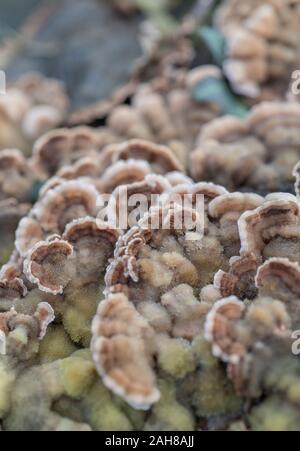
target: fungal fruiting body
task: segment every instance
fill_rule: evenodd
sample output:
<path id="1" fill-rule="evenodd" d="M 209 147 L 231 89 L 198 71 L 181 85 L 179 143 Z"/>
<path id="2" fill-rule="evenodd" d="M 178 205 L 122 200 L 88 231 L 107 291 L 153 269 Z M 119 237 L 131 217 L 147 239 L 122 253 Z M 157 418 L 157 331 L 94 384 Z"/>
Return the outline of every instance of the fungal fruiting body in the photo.
<path id="1" fill-rule="evenodd" d="M 11 431 L 114 431 L 273 430 L 298 430 L 300 425 L 299 366 L 293 338 L 300 324 L 300 106 L 297 98 L 287 94 L 287 75 L 295 66 L 299 52 L 299 0 L 251 1 L 224 0 L 213 19 L 225 38 L 225 54 L 222 69 L 212 66 L 195 67 L 189 20 L 174 36 L 162 38 L 149 49 L 147 61 L 138 68 L 129 84 L 105 106 L 105 118 L 98 104 L 68 116 L 69 101 L 61 84 L 33 73 L 11 83 L 7 95 L 0 98 L 0 353 L 0 430 Z M 223 82 L 224 73 L 232 86 L 250 106 L 246 117 L 224 115 L 217 99 L 196 101 L 198 86 Z M 130 0 L 121 8 L 127 14 L 134 12 Z"/>

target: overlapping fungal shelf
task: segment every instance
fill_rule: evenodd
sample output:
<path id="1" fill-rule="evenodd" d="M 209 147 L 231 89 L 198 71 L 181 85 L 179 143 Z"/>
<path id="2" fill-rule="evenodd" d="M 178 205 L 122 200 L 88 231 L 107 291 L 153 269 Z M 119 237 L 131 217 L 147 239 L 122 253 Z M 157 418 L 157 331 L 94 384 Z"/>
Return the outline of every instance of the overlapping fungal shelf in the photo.
<path id="1" fill-rule="evenodd" d="M 241 3 L 237 0 L 225 0 L 215 15 L 215 24 L 224 34 L 226 42 L 226 56 L 223 67 L 224 72 L 228 77 L 233 87 L 238 93 L 246 96 L 251 100 L 257 102 L 264 100 L 281 100 L 290 95 L 289 90 L 289 82 L 292 70 L 298 70 L 299 54 L 299 33 L 300 5 L 298 0 L 267 0 L 263 2 L 259 0 L 253 0 Z"/>
<path id="2" fill-rule="evenodd" d="M 286 98 L 288 71 L 298 62 L 299 0 L 238 1 L 226 0 L 216 15 L 216 22 L 225 35 L 228 50 L 223 69 L 235 89 L 255 104 L 244 119 L 223 115 L 217 104 L 196 102 L 191 94 L 195 86 L 207 78 L 222 78 L 222 71 L 212 65 L 191 69 L 173 64 L 181 54 L 177 51 L 164 61 L 163 71 L 138 85 L 129 105 L 121 104 L 112 109 L 103 126 L 91 127 L 83 122 L 68 128 L 68 99 L 61 84 L 32 73 L 9 86 L 8 96 L 0 99 L 0 229 L 0 425 L 3 430 L 73 431 L 110 430 L 270 430 L 273 426 L 283 430 L 298 430 L 300 423 L 300 363 L 292 353 L 293 333 L 300 325 L 300 106 L 296 99 Z M 119 227 L 99 216 L 103 198 L 109 194 L 108 212 L 120 204 L 125 193 L 146 196 L 146 210 L 130 224 Z M 195 223 L 193 230 L 177 226 L 187 212 Z M 203 218 L 196 209 L 196 195 L 204 199 Z M 189 195 L 191 202 L 189 208 L 174 200 Z M 163 204 L 150 202 L 155 194 L 163 197 Z M 202 226 L 203 234 L 198 235 L 197 224 Z M 129 215 L 134 206 L 126 205 Z M 192 232 L 194 240 L 186 239 Z"/>

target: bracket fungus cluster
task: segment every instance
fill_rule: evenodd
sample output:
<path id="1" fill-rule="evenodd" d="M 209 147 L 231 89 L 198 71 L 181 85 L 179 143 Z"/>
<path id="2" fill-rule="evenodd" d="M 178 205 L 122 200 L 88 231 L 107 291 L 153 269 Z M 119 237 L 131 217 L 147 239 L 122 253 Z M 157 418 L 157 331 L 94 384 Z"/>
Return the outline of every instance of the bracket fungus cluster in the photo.
<path id="1" fill-rule="evenodd" d="M 102 117 L 94 105 L 89 112 L 68 115 L 68 99 L 60 83 L 35 74 L 28 75 L 9 85 L 7 97 L 0 97 L 0 385 L 0 430 L 156 431 L 207 430 L 298 430 L 300 425 L 299 362 L 293 354 L 295 332 L 300 326 L 300 111 L 298 99 L 286 98 L 289 74 L 299 60 L 299 0 L 236 1 L 224 0 L 213 19 L 226 40 L 226 55 L 223 70 L 209 65 L 196 66 L 191 39 L 180 33 L 152 44 L 147 59 L 132 76 L 134 89 L 127 93 L 127 102 L 119 100 Z M 211 80 L 224 83 L 224 74 L 238 93 L 248 98 L 252 108 L 244 119 L 225 114 L 215 96 L 211 101 L 196 100 L 195 89 Z M 126 14 L 131 13 L 131 2 L 113 2 Z"/>
<path id="2" fill-rule="evenodd" d="M 192 350 L 192 343 L 203 331 L 205 319 L 215 299 L 208 297 L 206 283 L 212 280 L 218 267 L 229 268 L 229 258 L 233 256 L 239 239 L 237 232 L 237 222 L 243 211 L 261 204 L 264 200 L 255 194 L 251 200 L 247 194 L 236 193 L 237 199 L 231 203 L 234 214 L 222 222 L 216 214 L 211 215 L 210 206 L 219 199 L 219 216 L 226 216 L 226 205 L 231 202 L 230 195 L 222 187 L 211 184 L 194 184 L 177 185 L 173 190 L 178 193 L 201 193 L 205 198 L 208 208 L 205 214 L 204 235 L 202 239 L 196 238 L 197 231 L 180 226 L 182 217 L 187 213 L 194 219 L 193 227 L 197 229 L 197 223 L 200 219 L 193 207 L 187 212 L 182 205 L 166 202 L 163 207 L 154 207 L 124 234 L 118 240 L 113 258 L 107 270 L 105 279 L 107 298 L 104 302 L 107 307 L 103 309 L 101 303 L 94 321 L 92 345 L 93 356 L 106 385 L 136 407 L 141 409 L 156 401 L 157 383 L 153 377 L 153 371 L 157 360 L 156 371 L 166 373 L 179 380 L 190 372 L 194 366 L 187 356 Z M 143 362 L 143 371 L 136 367 L 135 376 L 129 377 L 133 362 L 128 361 L 128 368 L 124 366 L 121 359 L 125 354 L 119 350 L 120 346 L 126 346 L 127 335 L 121 340 L 120 320 L 115 325 L 119 346 L 114 345 L 114 333 L 107 334 L 105 327 L 106 312 L 112 302 L 114 306 L 122 300 L 126 306 L 130 305 L 130 311 L 135 312 L 136 328 L 142 319 L 143 329 L 145 335 L 138 349 L 143 353 L 138 362 Z M 170 354 L 177 349 L 187 360 L 187 367 L 181 367 L 180 362 L 164 361 L 163 357 L 169 349 Z M 225 236 L 230 230 L 234 244 L 225 246 Z M 106 349 L 110 349 L 113 356 L 109 360 Z M 139 392 L 141 385 L 145 391 L 144 398 Z M 149 389 L 153 396 L 152 402 L 148 399 Z M 130 326 L 126 332 L 132 334 Z M 216 213 L 217 205 L 211 210 Z M 170 227 L 165 227 L 167 220 Z M 130 387 L 127 380 L 131 381 Z"/>
<path id="3" fill-rule="evenodd" d="M 47 131 L 54 128 L 59 125 L 65 120 L 69 107 L 69 101 L 62 84 L 56 80 L 48 79 L 37 73 L 31 73 L 23 76 L 13 83 L 9 84 L 6 94 L 0 97 L 0 112 L 1 118 L 0 141 L 1 147 L 23 147 L 28 149 L 32 142 Z"/>
<path id="4" fill-rule="evenodd" d="M 18 313 L 12 308 L 10 311 L 0 314 L 0 352 L 3 356 L 7 354 L 7 346 L 9 349 L 9 353 L 16 352 L 21 352 L 21 349 L 18 350 L 18 343 L 20 348 L 26 345 L 29 339 L 37 339 L 42 340 L 46 334 L 48 325 L 52 323 L 55 320 L 53 308 L 46 302 L 38 304 L 37 309 L 33 315 L 26 315 Z"/>
<path id="5" fill-rule="evenodd" d="M 200 133 L 196 149 L 192 153 L 190 157 L 190 172 L 196 180 L 208 180 L 222 184 L 230 190 L 238 190 L 242 188 L 247 190 L 265 194 L 276 191 L 293 192 L 293 176 L 292 171 L 299 159 L 300 155 L 299 126 L 300 122 L 300 108 L 297 103 L 285 102 L 263 102 L 253 108 L 245 120 L 234 117 L 226 116 L 216 119 L 205 126 Z"/>
<path id="6" fill-rule="evenodd" d="M 223 68 L 224 72 L 229 79 L 235 91 L 255 101 L 270 100 L 281 100 L 285 98 L 289 90 L 290 79 L 292 71 L 298 69 L 298 65 L 300 53 L 299 39 L 300 33 L 299 29 L 300 7 L 298 0 L 284 0 L 280 1 L 268 0 L 263 1 L 255 0 L 243 2 L 236 0 L 225 0 L 216 14 L 215 19 L 216 25 L 225 36 L 226 44 L 226 53 Z"/>
<path id="7" fill-rule="evenodd" d="M 131 106 L 121 105 L 113 110 L 108 118 L 108 127 L 121 139 L 141 138 L 167 145 L 173 150 L 183 164 L 186 164 L 188 154 L 194 148 L 197 137 L 202 126 L 220 115 L 222 111 L 217 102 L 211 101 L 198 102 L 194 99 L 193 90 L 198 84 L 210 79 L 221 79 L 222 75 L 220 70 L 214 66 L 201 66 L 191 70 L 182 70 L 164 79 L 155 80 L 150 84 L 142 84 L 134 95 Z"/>

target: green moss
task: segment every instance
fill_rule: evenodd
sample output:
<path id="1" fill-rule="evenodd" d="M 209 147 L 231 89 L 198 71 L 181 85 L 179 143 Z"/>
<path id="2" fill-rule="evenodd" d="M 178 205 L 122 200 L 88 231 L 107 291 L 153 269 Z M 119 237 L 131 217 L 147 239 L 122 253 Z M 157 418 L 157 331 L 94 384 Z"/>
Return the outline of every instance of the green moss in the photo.
<path id="1" fill-rule="evenodd" d="M 64 316 L 63 323 L 65 328 L 67 332 L 70 336 L 73 342 L 77 344 L 81 344 L 84 346 L 88 346 L 90 342 L 91 338 L 90 326 L 87 320 L 84 316 L 78 314 L 76 308 L 71 307 L 66 310 Z"/>
<path id="2" fill-rule="evenodd" d="M 215 368 L 213 369 L 204 369 L 198 373 L 193 402 L 196 408 L 198 416 L 204 416 L 205 417 L 219 415 L 238 411 L 241 405 L 241 400 L 235 396 L 232 386 L 222 368 Z"/>
<path id="3" fill-rule="evenodd" d="M 113 400 L 111 394 L 99 380 L 93 386 L 83 401 L 83 408 L 85 412 L 89 423 L 95 431 L 130 431 L 134 429 L 129 419 L 126 415 Z"/>
<path id="4" fill-rule="evenodd" d="M 272 371 L 268 371 L 266 378 L 265 383 L 268 389 L 278 393 L 279 391 L 285 397 L 293 403 L 300 405 L 300 372 L 299 361 L 296 359 L 294 359 L 290 356 L 282 358 L 278 358 L 276 362 L 272 367 Z"/>
<path id="5" fill-rule="evenodd" d="M 300 405 L 300 381 L 299 379 L 295 380 L 295 379 L 291 381 L 291 384 L 287 391 L 288 398 L 293 402 L 298 403 L 296 404 Z"/>
<path id="6" fill-rule="evenodd" d="M 11 392 L 15 378 L 15 374 L 11 371 L 9 371 L 3 363 L 0 363 L 0 418 L 3 418 L 5 414 L 9 411 L 10 407 L 11 396 Z"/>
<path id="7" fill-rule="evenodd" d="M 162 370 L 169 375 L 177 379 L 182 378 L 191 372 L 195 370 L 196 366 L 194 355 L 189 342 L 183 339 L 170 339 L 166 338 L 161 340 L 159 348 L 158 359 L 158 364 L 161 370 Z"/>
<path id="8" fill-rule="evenodd" d="M 111 393 L 112 399 L 115 405 L 118 406 L 130 421 L 135 431 L 136 430 L 141 430 L 143 427 L 145 421 L 145 417 L 148 413 L 142 410 L 137 410 L 132 407 L 125 401 L 121 398 Z"/>
<path id="9" fill-rule="evenodd" d="M 94 381 L 97 376 L 95 370 L 93 363 L 91 361 L 85 360 L 79 357 L 72 356 L 72 358 L 66 359 L 61 361 L 61 372 L 62 382 L 65 389 L 65 393 L 69 396 L 73 398 L 79 398 L 83 397 L 90 387 Z"/>
<path id="10" fill-rule="evenodd" d="M 199 337 L 195 338 L 192 344 L 192 349 L 194 353 L 197 364 L 199 366 L 207 368 L 215 368 L 219 367 L 219 362 L 213 355 L 211 349 L 211 344 L 206 341 L 202 336 L 197 336 Z"/>
<path id="11" fill-rule="evenodd" d="M 57 401 L 53 403 L 52 410 L 61 416 L 61 417 L 70 419 L 75 422 L 80 423 L 83 421 L 83 415 L 81 403 L 80 401 L 71 399 L 71 398 L 66 397 L 62 397 Z"/>
<path id="12" fill-rule="evenodd" d="M 39 355 L 41 364 L 48 363 L 52 362 L 56 360 L 63 359 L 69 356 L 76 351 L 76 346 L 72 342 L 62 326 L 57 326 L 56 325 L 48 327 L 47 333 L 45 337 L 40 344 Z"/>
<path id="13" fill-rule="evenodd" d="M 101 298 L 99 289 L 95 286 L 89 286 L 88 288 L 77 290 L 73 289 L 66 292 L 64 303 L 65 306 L 63 314 L 63 324 L 67 332 L 70 336 L 73 342 L 83 345 L 85 347 L 89 346 L 91 338 L 91 322 L 96 312 L 98 304 Z"/>
<path id="14" fill-rule="evenodd" d="M 150 417 L 145 425 L 144 430 L 151 431 L 193 431 L 195 428 L 195 422 L 192 413 L 178 402 L 176 398 L 175 388 L 169 380 L 159 380 L 159 388 L 161 392 L 161 397 L 158 403 L 153 406 Z"/>
<path id="15" fill-rule="evenodd" d="M 93 363 L 85 358 L 82 358 L 76 353 L 66 359 L 34 367 L 21 372 L 14 385 L 11 396 L 12 396 L 11 408 L 9 413 L 4 420 L 4 430 L 26 431 L 30 430 L 35 431 L 84 430 L 91 430 L 84 418 L 83 413 L 79 421 L 74 421 L 73 407 L 85 396 L 92 385 L 97 379 Z M 56 403 L 60 400 L 68 399 L 61 410 L 70 414 L 70 417 L 65 417 L 58 414 Z"/>
<path id="16" fill-rule="evenodd" d="M 85 348 L 87 349 L 81 349 L 77 351 L 73 354 L 73 357 L 77 357 L 87 361 L 92 361 L 92 356 L 91 352 L 89 348 Z"/>
<path id="17" fill-rule="evenodd" d="M 299 409 L 290 404 L 285 403 L 280 397 L 272 397 L 267 400 L 254 409 L 249 417 L 250 426 L 253 431 L 299 431 L 300 417 Z"/>

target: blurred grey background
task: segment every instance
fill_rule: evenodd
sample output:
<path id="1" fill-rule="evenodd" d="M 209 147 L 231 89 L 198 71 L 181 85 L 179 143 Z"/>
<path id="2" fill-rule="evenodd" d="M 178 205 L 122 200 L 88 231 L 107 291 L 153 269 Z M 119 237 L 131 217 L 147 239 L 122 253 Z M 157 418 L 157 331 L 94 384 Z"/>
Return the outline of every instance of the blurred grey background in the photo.
<path id="1" fill-rule="evenodd" d="M 0 0 L 0 28 L 1 36 L 9 31 L 10 27 L 11 28 L 15 29 L 21 25 L 24 20 L 32 11 L 36 7 L 44 2 L 44 0 Z"/>
<path id="2" fill-rule="evenodd" d="M 140 21 L 140 17 L 136 16 L 126 18 L 115 13 L 105 0 L 0 0 L 1 9 L 0 14 L 0 39 L 9 38 L 17 39 L 18 45 L 18 50 L 6 69 L 8 79 L 15 79 L 21 74 L 31 71 L 39 71 L 50 77 L 57 78 L 65 82 L 72 101 L 72 109 L 77 109 L 103 99 L 107 99 L 114 90 L 127 82 L 134 61 L 142 55 L 138 37 Z M 30 24 L 25 33 L 21 27 L 25 20 L 29 20 Z M 28 29 L 35 32 L 28 35 Z"/>

